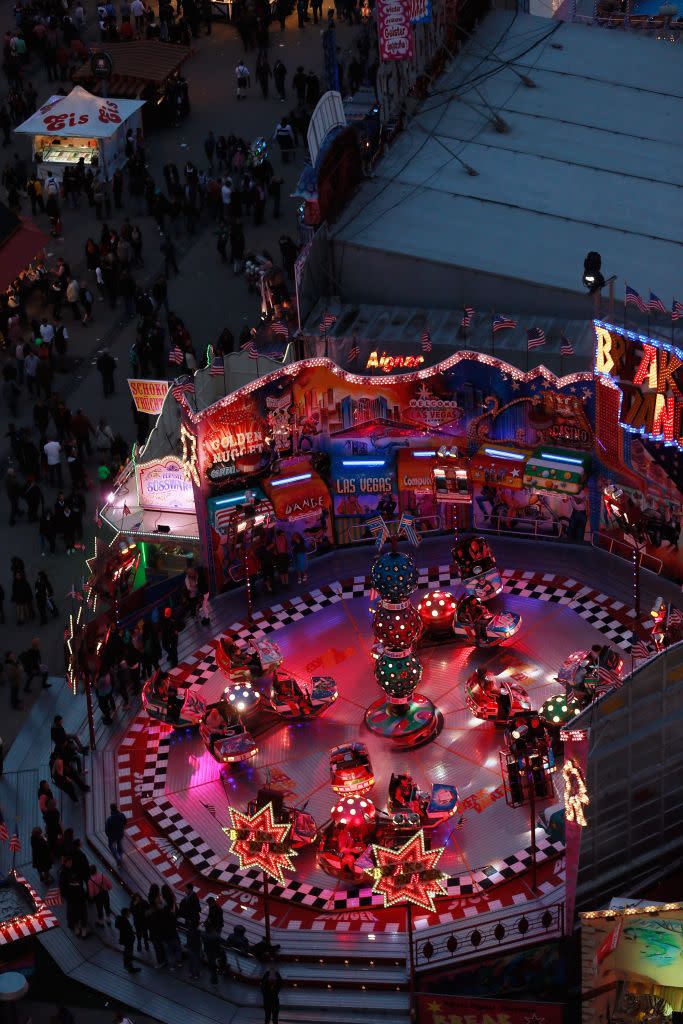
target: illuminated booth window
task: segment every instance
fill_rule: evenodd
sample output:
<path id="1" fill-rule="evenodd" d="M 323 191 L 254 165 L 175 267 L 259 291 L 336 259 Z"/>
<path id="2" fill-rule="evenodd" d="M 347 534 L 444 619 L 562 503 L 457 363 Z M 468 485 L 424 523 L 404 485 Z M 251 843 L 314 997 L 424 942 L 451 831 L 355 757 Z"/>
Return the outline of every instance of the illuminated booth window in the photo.
<path id="1" fill-rule="evenodd" d="M 471 460 L 470 469 L 472 482 L 480 486 L 486 484 L 506 487 L 512 489 L 521 489 L 524 485 L 524 474 L 527 461 L 532 454 L 532 450 L 514 447 L 500 443 L 491 442 L 481 448 Z"/>
<path id="2" fill-rule="evenodd" d="M 262 484 L 267 496 L 272 504 L 276 519 L 282 522 L 290 522 L 310 516 L 315 516 L 330 508 L 330 494 L 327 486 L 323 480 L 307 461 L 303 461 L 299 464 L 291 465 L 279 473 L 263 479 Z"/>
<path id="3" fill-rule="evenodd" d="M 573 449 L 564 449 L 545 445 L 539 447 L 529 459 L 525 467 L 523 479 L 524 485 L 536 490 L 546 490 L 568 494 L 578 494 L 584 487 L 589 473 L 591 456 Z"/>

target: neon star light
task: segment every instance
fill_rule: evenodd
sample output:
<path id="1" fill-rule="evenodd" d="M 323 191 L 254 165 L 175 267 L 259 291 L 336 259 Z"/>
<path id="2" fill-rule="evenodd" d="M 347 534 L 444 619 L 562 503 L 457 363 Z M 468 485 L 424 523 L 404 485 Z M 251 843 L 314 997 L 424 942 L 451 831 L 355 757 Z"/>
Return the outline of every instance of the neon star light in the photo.
<path id="1" fill-rule="evenodd" d="M 575 761 L 570 759 L 565 762 L 562 770 L 564 782 L 565 815 L 567 821 L 574 822 L 581 827 L 585 827 L 587 823 L 585 818 L 584 809 L 590 802 L 584 777 Z"/>
<path id="2" fill-rule="evenodd" d="M 424 831 L 420 830 L 399 849 L 395 850 L 373 844 L 373 853 L 376 866 L 371 872 L 374 878 L 373 892 L 383 895 L 385 907 L 400 904 L 412 904 L 428 911 L 435 911 L 434 898 L 447 895 L 443 882 L 446 875 L 436 867 L 445 848 L 425 849 Z"/>
<path id="3" fill-rule="evenodd" d="M 230 852 L 238 858 L 242 870 L 255 867 L 260 869 L 280 884 L 285 885 L 284 869 L 294 870 L 292 859 L 294 852 L 287 842 L 291 827 L 291 823 L 281 824 L 275 823 L 273 805 L 270 802 L 251 816 L 242 813 L 234 808 L 230 807 L 231 827 L 223 829 L 232 841 Z"/>

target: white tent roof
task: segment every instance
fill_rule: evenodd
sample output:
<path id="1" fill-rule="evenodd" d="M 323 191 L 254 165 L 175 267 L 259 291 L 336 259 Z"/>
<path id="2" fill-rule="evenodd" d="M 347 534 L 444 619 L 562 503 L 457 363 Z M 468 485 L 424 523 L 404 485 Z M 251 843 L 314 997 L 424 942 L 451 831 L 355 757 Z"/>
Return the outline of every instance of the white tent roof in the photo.
<path id="1" fill-rule="evenodd" d="M 53 96 L 28 119 L 14 130 L 18 133 L 89 138 L 110 138 L 127 119 L 143 105 L 144 101 L 124 99 L 105 99 L 92 95 L 80 86 L 75 86 L 67 97 Z"/>
<path id="2" fill-rule="evenodd" d="M 337 243 L 391 253 L 571 291 L 579 288 L 584 256 L 591 249 L 602 253 L 604 275 L 617 273 L 621 290 L 625 281 L 644 294 L 651 287 L 667 304 L 681 292 L 681 239 L 683 235 L 683 150 L 679 128 L 683 115 L 683 51 L 665 39 L 644 38 L 637 33 L 613 32 L 498 10 L 484 20 L 454 62 L 432 86 L 432 91 L 331 230 Z M 491 123 L 494 110 L 510 129 L 499 134 Z M 519 75 L 529 76 L 537 88 L 526 88 Z M 475 169 L 478 176 L 469 176 L 463 163 Z"/>

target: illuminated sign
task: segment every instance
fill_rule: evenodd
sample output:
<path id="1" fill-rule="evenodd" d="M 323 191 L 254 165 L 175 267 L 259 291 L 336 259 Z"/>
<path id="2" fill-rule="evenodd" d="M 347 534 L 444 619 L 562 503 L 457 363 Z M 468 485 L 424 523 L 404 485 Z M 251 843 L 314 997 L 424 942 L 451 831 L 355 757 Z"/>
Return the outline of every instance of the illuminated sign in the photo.
<path id="1" fill-rule="evenodd" d="M 173 510 L 191 513 L 195 511 L 195 505 L 192 485 L 185 474 L 182 461 L 173 457 L 169 457 L 136 466 L 139 505 L 143 508 L 154 510 Z"/>
<path id="2" fill-rule="evenodd" d="M 564 783 L 565 816 L 567 821 L 573 822 L 584 828 L 587 824 L 583 808 L 590 803 L 584 777 L 579 767 L 575 761 L 568 759 L 564 764 L 562 771 Z"/>
<path id="3" fill-rule="evenodd" d="M 306 497 L 287 503 L 284 509 L 285 515 L 287 519 L 294 519 L 307 516 L 325 507 L 326 503 L 323 495 Z"/>
<path id="4" fill-rule="evenodd" d="M 621 392 L 619 422 L 627 430 L 683 448 L 682 414 L 683 410 L 683 350 L 667 343 L 628 331 L 600 321 L 594 321 L 596 337 L 595 372 L 614 382 Z"/>
<path id="5" fill-rule="evenodd" d="M 157 415 L 161 413 L 164 401 L 169 388 L 168 382 L 160 380 L 129 379 L 128 383 L 137 411 L 150 415 Z"/>
<path id="6" fill-rule="evenodd" d="M 372 351 L 369 356 L 366 365 L 366 369 L 371 369 L 380 370 L 385 373 L 390 373 L 398 369 L 414 369 L 424 364 L 424 355 L 390 355 L 384 352 L 380 354 L 376 351 Z"/>

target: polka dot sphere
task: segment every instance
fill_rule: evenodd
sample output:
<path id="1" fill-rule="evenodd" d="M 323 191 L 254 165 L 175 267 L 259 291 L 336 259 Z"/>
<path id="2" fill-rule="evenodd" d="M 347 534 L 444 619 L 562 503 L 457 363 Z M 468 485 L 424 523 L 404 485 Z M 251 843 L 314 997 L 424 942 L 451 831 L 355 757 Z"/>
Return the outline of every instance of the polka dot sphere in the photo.
<path id="1" fill-rule="evenodd" d="M 371 573 L 371 585 L 380 595 L 384 599 L 390 601 L 399 601 L 407 599 L 416 589 L 418 580 L 418 574 L 417 569 L 411 557 L 403 553 L 386 552 L 378 557 L 374 562 Z"/>
<path id="2" fill-rule="evenodd" d="M 420 602 L 417 609 L 422 623 L 425 629 L 447 629 L 451 627 L 456 609 L 456 601 L 451 593 L 436 590 L 427 594 Z"/>
<path id="3" fill-rule="evenodd" d="M 380 606 L 375 614 L 373 622 L 373 628 L 376 639 L 387 648 L 398 650 L 405 650 L 411 647 L 420 635 L 421 629 L 420 617 L 413 605 L 407 604 L 402 607 L 394 607 Z"/>
<path id="4" fill-rule="evenodd" d="M 397 701 L 406 701 L 410 699 L 415 688 L 419 684 L 422 674 L 422 665 L 414 655 L 409 654 L 402 657 L 398 657 L 386 652 L 377 662 L 375 669 L 375 676 L 378 683 L 390 699 Z"/>

